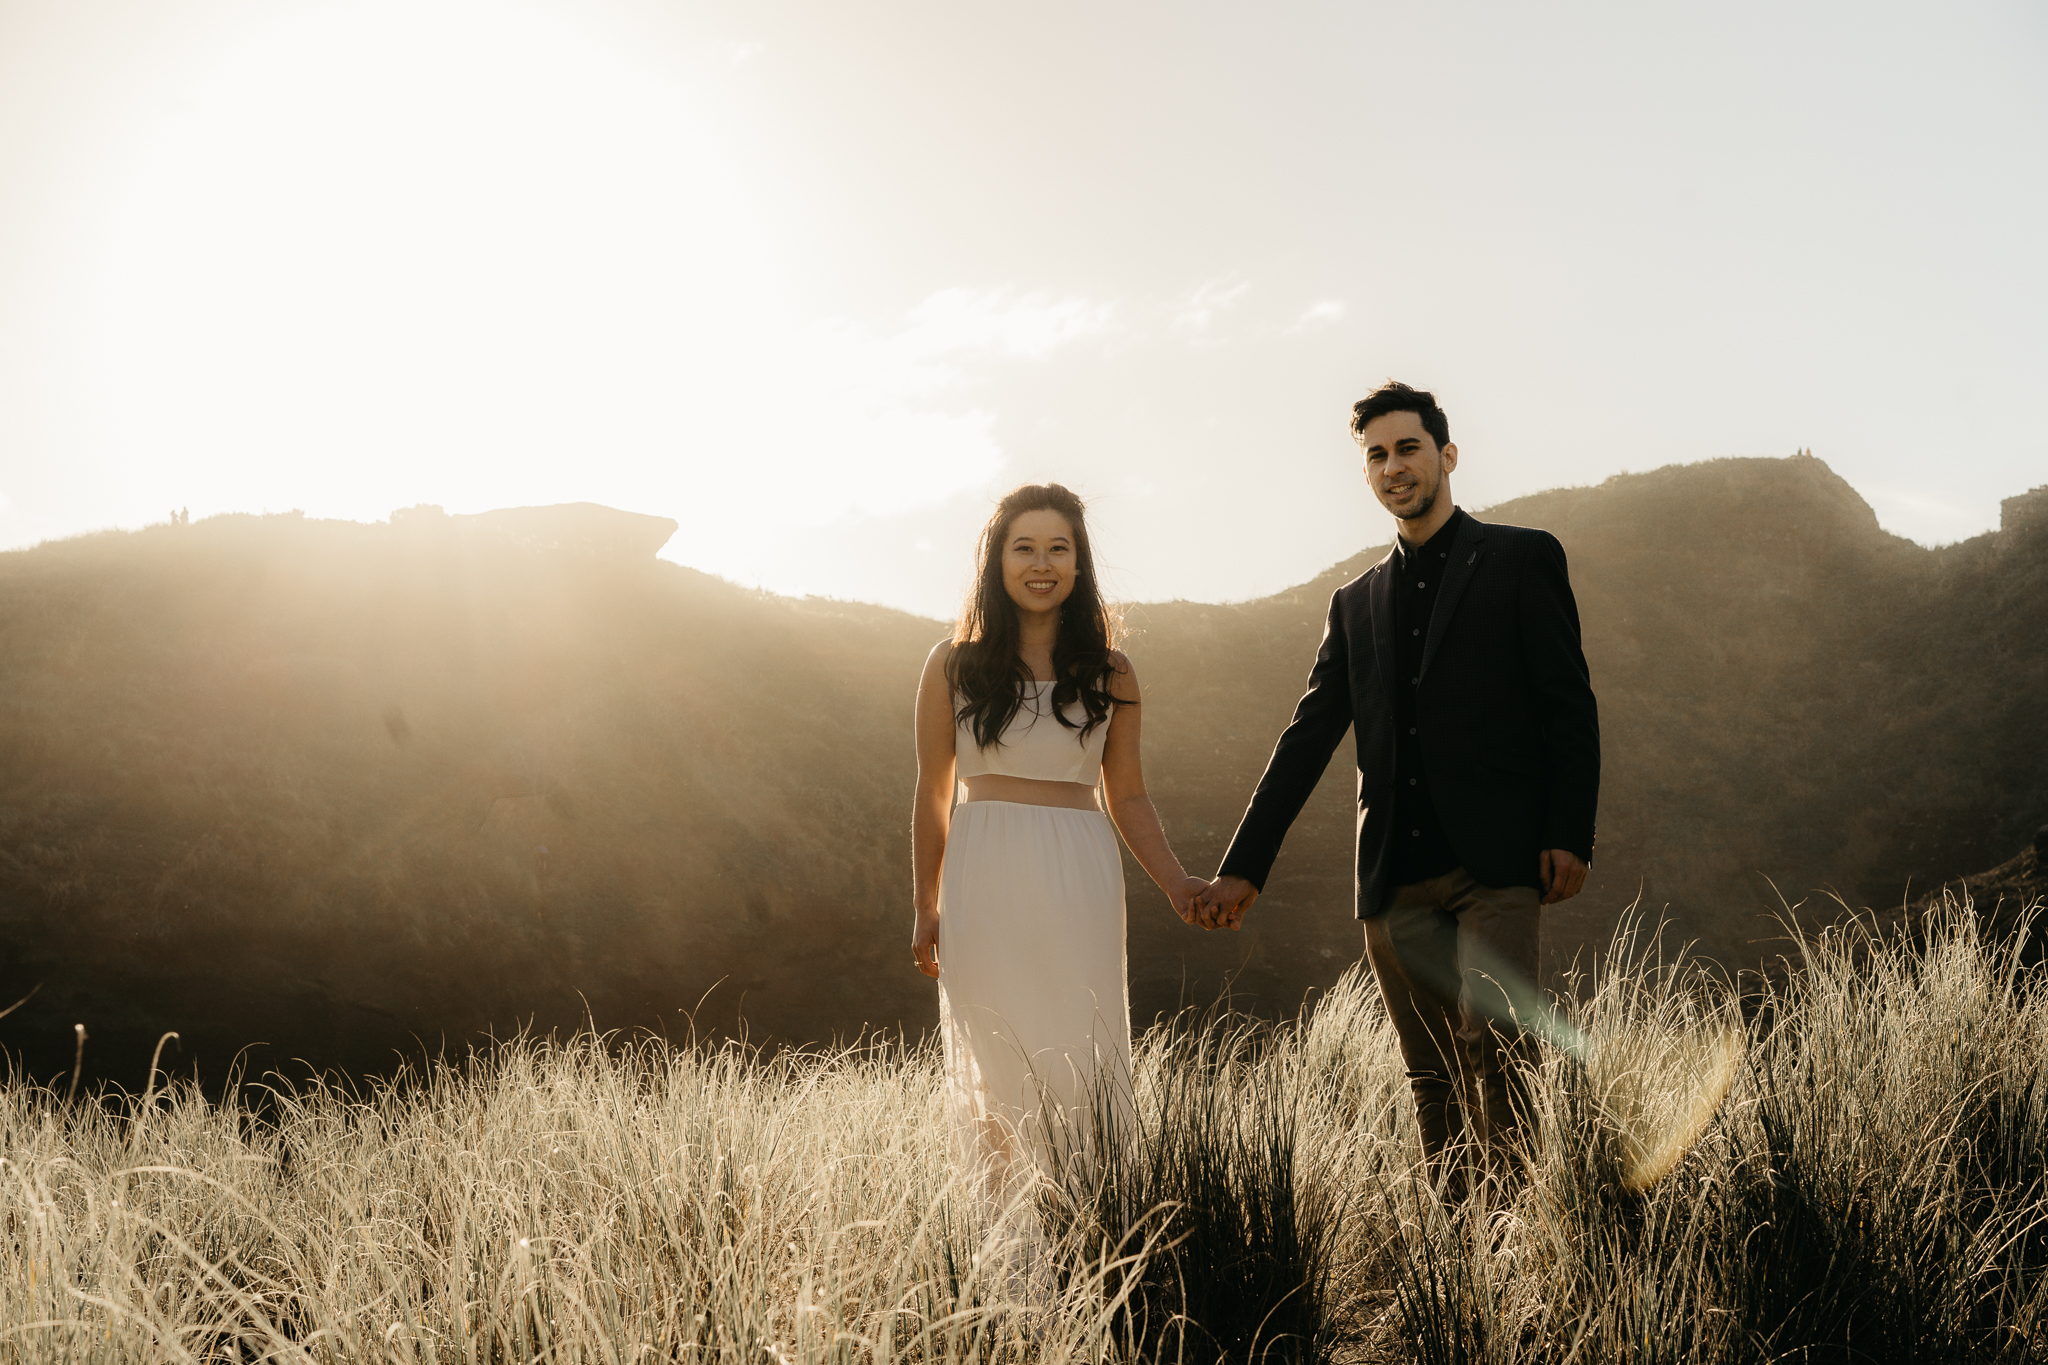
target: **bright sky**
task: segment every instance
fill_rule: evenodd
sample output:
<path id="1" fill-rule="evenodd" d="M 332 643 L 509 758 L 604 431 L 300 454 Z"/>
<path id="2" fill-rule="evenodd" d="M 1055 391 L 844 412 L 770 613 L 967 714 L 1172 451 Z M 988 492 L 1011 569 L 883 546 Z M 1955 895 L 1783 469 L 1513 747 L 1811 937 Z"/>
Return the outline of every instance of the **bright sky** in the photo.
<path id="1" fill-rule="evenodd" d="M 1715 3 L 1036 3 L 612 0 L 0 0 L 0 548 L 168 515 L 271 510 L 372 521 L 421 501 L 460 511 L 585 499 L 680 520 L 666 556 L 748 583 L 952 614 L 990 498 L 1015 482 L 1056 478 L 1088 496 L 1111 589 L 1125 598 L 1239 599 L 1286 586 L 1387 535 L 1344 428 L 1350 402 L 1389 374 L 1438 390 L 1462 453 L 1455 489 L 1467 507 L 1674 462 L 1811 449 L 1859 488 L 1891 530 L 1933 544 L 1995 527 L 2000 500 L 2048 478 L 2048 8 L 2032 0 Z"/>

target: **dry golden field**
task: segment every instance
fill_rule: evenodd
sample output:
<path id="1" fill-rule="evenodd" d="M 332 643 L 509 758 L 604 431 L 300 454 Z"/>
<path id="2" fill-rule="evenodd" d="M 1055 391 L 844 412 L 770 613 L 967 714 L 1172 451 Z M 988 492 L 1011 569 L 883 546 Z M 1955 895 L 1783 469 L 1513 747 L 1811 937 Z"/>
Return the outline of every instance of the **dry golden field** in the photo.
<path id="1" fill-rule="evenodd" d="M 515 1038 L 471 1059 L 356 1090 L 314 1084 L 212 1103 L 184 1083 L 75 1099 L 15 1080 L 0 1095 L 0 1361 L 807 1362 L 1220 1360 L 1498 1362 L 2040 1361 L 2048 1272 L 2048 991 L 1952 901 L 1916 947 L 1836 931 L 1807 945 L 1803 966 L 1744 1003 L 1706 974 L 1620 941 L 1560 1018 L 1535 1091 L 1541 1126 L 1528 1179 L 1445 1208 L 1417 1174 L 1400 1065 L 1371 984 L 1350 974 L 1303 1019 L 1274 1028 L 1225 1014 L 1154 1030 L 1142 1040 L 1137 1144 L 1040 1192 L 1042 1231 L 1027 1262 L 977 1228 L 950 1179 L 933 1054 L 900 1046 L 759 1054 L 737 1045 Z M 1694 1101 L 1731 1062 L 1734 1089 L 1715 1112 Z M 1646 1158 L 1663 1178 L 1639 1191 Z"/>

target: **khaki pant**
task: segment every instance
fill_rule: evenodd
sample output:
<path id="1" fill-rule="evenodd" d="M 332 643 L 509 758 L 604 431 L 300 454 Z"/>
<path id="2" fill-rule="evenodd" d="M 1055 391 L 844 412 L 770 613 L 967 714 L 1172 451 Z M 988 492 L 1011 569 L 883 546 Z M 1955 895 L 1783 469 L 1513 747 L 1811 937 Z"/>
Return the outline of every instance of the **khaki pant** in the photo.
<path id="1" fill-rule="evenodd" d="M 1365 921 L 1366 948 L 1400 1043 L 1416 1107 L 1423 1148 L 1437 1178 L 1453 1197 L 1463 1197 L 1465 1163 L 1459 1152 L 1470 1144 L 1495 1167 L 1513 1158 L 1516 1132 L 1525 1106 L 1523 1065 L 1534 1060 L 1533 1038 L 1516 1023 L 1511 998 L 1525 1017 L 1533 1005 L 1539 964 L 1540 892 L 1526 887 L 1490 888 L 1460 870 L 1397 888 L 1386 913 Z"/>

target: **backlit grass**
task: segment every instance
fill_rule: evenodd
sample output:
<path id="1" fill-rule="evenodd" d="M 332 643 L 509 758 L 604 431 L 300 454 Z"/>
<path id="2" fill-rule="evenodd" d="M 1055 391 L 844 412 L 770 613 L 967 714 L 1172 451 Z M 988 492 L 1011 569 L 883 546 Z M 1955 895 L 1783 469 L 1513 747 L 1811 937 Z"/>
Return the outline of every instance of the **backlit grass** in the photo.
<path id="1" fill-rule="evenodd" d="M 10 1084 L 0 1091 L 0 1361 L 314 1360 L 435 1362 L 1337 1360 L 1673 1362 L 2036 1361 L 2048 1285 L 2048 1000 L 2006 947 L 1982 944 L 1966 907 L 1951 907 L 1916 949 L 1827 938 L 1808 944 L 1805 964 L 1744 1016 L 1704 975 L 1620 948 L 1567 1014 L 1581 1047 L 1549 1053 L 1534 1086 L 1538 1126 L 1527 1175 L 1445 1208 L 1419 1174 L 1401 1065 L 1370 979 L 1350 976 L 1303 1020 L 1275 1030 L 1227 1015 L 1155 1029 L 1138 1049 L 1139 1138 L 1043 1192 L 1029 1255 L 993 1242 L 951 1179 L 934 1054 L 886 1046 L 764 1056 L 739 1048 L 517 1039 L 475 1059 L 356 1092 L 316 1085 L 277 1090 L 265 1105 L 215 1104 L 174 1083 L 145 1105 Z"/>

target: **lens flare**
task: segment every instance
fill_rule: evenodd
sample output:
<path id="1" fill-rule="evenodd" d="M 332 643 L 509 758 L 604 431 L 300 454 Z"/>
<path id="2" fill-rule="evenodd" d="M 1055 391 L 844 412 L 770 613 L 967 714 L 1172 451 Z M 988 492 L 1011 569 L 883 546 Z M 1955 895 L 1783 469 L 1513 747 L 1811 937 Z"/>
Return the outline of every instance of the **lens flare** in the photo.
<path id="1" fill-rule="evenodd" d="M 1621 1183 L 1630 1193 L 1644 1194 L 1667 1176 L 1705 1132 L 1729 1095 L 1745 1054 L 1744 1032 L 1727 1024 L 1686 1022 L 1674 1019 L 1589 1033 L 1580 1029 L 1530 982 L 1482 947 L 1467 954 L 1466 971 L 1486 985 L 1466 984 L 1466 998 L 1499 1023 L 1534 1035 L 1578 1062 L 1588 1076 L 1601 1117 L 1617 1135 L 1621 1151 Z M 1441 984 L 1456 993 L 1454 981 Z"/>

